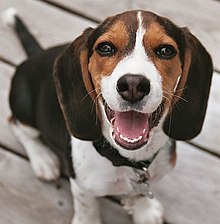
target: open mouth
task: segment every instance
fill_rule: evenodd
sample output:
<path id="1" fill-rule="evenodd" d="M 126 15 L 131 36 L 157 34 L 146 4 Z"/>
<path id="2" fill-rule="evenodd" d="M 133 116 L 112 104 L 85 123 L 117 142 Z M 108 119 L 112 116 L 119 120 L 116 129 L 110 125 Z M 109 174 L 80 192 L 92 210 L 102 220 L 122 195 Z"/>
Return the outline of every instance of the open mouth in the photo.
<path id="1" fill-rule="evenodd" d="M 116 143 L 125 149 L 130 150 L 135 150 L 147 144 L 149 137 L 150 132 L 152 128 L 158 125 L 164 109 L 164 101 L 159 106 L 153 113 L 149 114 L 141 113 L 133 110 L 122 112 L 113 111 L 107 104 L 103 99 L 103 104 L 104 104 L 107 117 L 113 128 L 113 132 L 112 135 Z"/>

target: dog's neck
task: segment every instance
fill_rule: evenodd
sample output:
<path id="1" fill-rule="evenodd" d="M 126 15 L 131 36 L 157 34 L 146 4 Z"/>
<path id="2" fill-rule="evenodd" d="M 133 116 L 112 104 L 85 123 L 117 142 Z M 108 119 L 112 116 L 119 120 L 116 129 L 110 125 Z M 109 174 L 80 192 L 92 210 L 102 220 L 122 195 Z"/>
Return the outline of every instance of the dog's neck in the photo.
<path id="1" fill-rule="evenodd" d="M 105 157 L 109 160 L 110 160 L 113 165 L 116 166 L 126 166 L 140 170 L 146 170 L 154 160 L 158 154 L 159 153 L 159 149 L 149 160 L 133 161 L 128 159 L 120 154 L 119 153 L 117 149 L 113 148 L 109 142 L 108 143 L 107 139 L 102 136 L 101 138 L 93 142 L 93 144 L 96 150 L 101 156 Z"/>

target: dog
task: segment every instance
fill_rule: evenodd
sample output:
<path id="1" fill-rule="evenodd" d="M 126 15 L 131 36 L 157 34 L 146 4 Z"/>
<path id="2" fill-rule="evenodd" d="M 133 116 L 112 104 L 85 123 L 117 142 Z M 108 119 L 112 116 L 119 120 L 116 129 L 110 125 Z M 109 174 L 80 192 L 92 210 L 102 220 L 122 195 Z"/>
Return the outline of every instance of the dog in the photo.
<path id="1" fill-rule="evenodd" d="M 39 178 L 48 181 L 57 179 L 60 174 L 60 164 L 58 158 L 49 148 L 56 148 L 63 152 L 70 148 L 70 180 L 75 212 L 71 224 L 101 224 L 99 208 L 97 197 L 111 195 L 120 197 L 124 206 L 132 216 L 134 224 L 154 224 L 163 223 L 164 218 L 162 205 L 153 195 L 150 189 L 150 183 L 161 178 L 175 166 L 176 156 L 175 147 L 175 140 L 190 140 L 200 133 L 205 116 L 213 70 L 211 58 L 207 51 L 195 36 L 186 28 L 179 27 L 168 19 L 148 11 L 136 10 L 125 12 L 108 18 L 95 28 L 88 28 L 70 44 L 43 50 L 31 36 L 23 23 L 15 13 L 11 13 L 12 25 L 16 31 L 30 57 L 18 67 L 11 84 L 10 103 L 12 114 L 9 123 L 15 135 L 27 151 L 32 168 Z M 32 47 L 24 45 L 31 39 Z"/>

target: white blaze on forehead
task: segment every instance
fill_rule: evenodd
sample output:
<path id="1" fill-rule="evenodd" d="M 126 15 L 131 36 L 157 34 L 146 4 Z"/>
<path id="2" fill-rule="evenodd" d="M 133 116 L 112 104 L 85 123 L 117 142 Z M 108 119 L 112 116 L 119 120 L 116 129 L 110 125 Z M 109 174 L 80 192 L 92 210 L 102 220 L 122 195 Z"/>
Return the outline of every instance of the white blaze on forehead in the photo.
<path id="1" fill-rule="evenodd" d="M 134 52 L 138 52 L 137 51 L 145 55 L 145 51 L 143 45 L 143 38 L 146 31 L 143 27 L 142 22 L 143 24 L 143 19 L 141 13 L 142 12 L 138 12 L 137 16 L 138 22 L 138 29 L 136 33 L 136 39 Z"/>

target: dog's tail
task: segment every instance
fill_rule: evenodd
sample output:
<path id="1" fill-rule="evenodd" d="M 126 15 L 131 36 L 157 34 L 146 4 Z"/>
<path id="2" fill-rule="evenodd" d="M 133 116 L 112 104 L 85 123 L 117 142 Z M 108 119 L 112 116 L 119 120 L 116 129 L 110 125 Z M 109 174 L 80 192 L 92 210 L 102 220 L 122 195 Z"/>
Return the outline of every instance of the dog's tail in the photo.
<path id="1" fill-rule="evenodd" d="M 37 41 L 32 35 L 19 17 L 15 8 L 10 8 L 3 12 L 2 17 L 4 23 L 9 26 L 12 27 L 20 41 L 24 49 L 28 56 L 29 57 L 39 52 L 43 51 L 43 49 Z"/>

